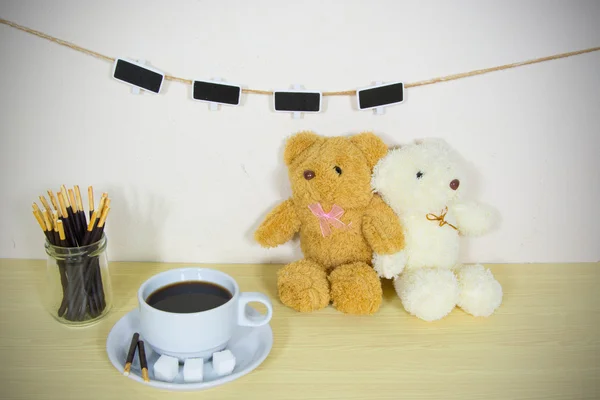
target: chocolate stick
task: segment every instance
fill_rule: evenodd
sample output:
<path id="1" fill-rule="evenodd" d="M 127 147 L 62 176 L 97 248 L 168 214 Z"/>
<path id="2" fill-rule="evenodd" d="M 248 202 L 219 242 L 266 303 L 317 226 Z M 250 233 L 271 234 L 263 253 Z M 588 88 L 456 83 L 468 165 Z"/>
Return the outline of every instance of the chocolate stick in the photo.
<path id="1" fill-rule="evenodd" d="M 75 230 L 76 235 L 77 233 L 77 240 L 81 246 L 83 235 L 83 231 L 78 211 L 78 207 L 73 190 L 68 188 L 68 193 L 69 203 L 68 203 L 70 207 L 73 219 L 73 223 Z"/>
<path id="2" fill-rule="evenodd" d="M 98 217 L 98 213 L 97 211 L 93 211 L 85 233 L 84 236 L 83 241 L 83 245 L 86 246 L 90 244 L 91 244 L 92 234 L 96 226 L 97 221 Z"/>
<path id="3" fill-rule="evenodd" d="M 66 236 L 64 228 L 64 224 L 62 220 L 58 220 L 57 224 L 59 233 L 59 237 L 61 245 L 66 246 Z"/>
<path id="4" fill-rule="evenodd" d="M 39 196 L 39 198 L 45 209 L 49 211 L 50 213 L 51 209 L 51 208 L 49 204 L 45 198 L 44 196 Z"/>
<path id="5" fill-rule="evenodd" d="M 94 187 L 90 186 L 88 188 L 88 193 L 89 211 L 89 212 L 90 219 L 95 209 L 94 206 L 94 199 L 93 188 Z"/>
<path id="6" fill-rule="evenodd" d="M 142 376 L 145 382 L 149 382 L 149 380 L 147 362 L 144 345 L 144 341 L 139 341 L 137 342 L 138 348 L 138 352 L 141 370 L 142 370 Z"/>
<path id="7" fill-rule="evenodd" d="M 104 209 L 106 200 L 107 198 L 107 194 L 105 193 L 103 193 L 99 202 L 99 204 L 98 209 L 97 207 L 99 217 L 100 217 Z"/>
<path id="8" fill-rule="evenodd" d="M 62 217 L 61 218 L 63 222 L 65 233 L 67 244 L 68 242 L 70 246 L 75 247 L 77 246 L 76 238 L 71 225 L 71 220 L 69 214 L 65 205 L 65 201 L 63 196 L 59 192 L 58 199 L 60 204 L 60 208 Z"/>
<path id="9" fill-rule="evenodd" d="M 80 220 L 82 236 L 87 226 L 87 217 L 85 214 L 85 212 L 81 196 L 80 190 L 78 185 L 74 186 L 76 200 L 77 204 L 79 218 Z"/>
<path id="10" fill-rule="evenodd" d="M 79 263 L 75 264 L 72 259 L 67 264 L 67 274 L 69 278 L 69 288 L 68 293 L 69 305 L 66 317 L 70 320 L 84 320 L 87 309 L 87 296 L 85 292 L 84 277 L 82 269 L 83 265 Z M 67 198 L 66 191 L 61 189 L 58 198 L 63 216 L 62 218 L 66 237 L 72 247 L 79 247 L 79 242 L 75 228 L 73 213 L 71 207 L 65 205 L 68 203 Z"/>
<path id="11" fill-rule="evenodd" d="M 53 223 L 54 231 L 55 245 L 57 246 L 61 246 L 60 241 L 59 233 L 58 228 L 58 213 L 55 211 L 53 211 L 52 214 Z"/>
<path id="12" fill-rule="evenodd" d="M 62 212 L 60 206 L 57 201 L 56 198 L 51 190 L 46 191 L 48 192 L 50 199 L 55 210 L 53 213 L 55 224 L 55 228 L 56 226 L 56 222 L 58 219 L 58 217 L 62 217 Z M 55 229 L 55 237 L 57 246 L 61 246 L 57 229 Z"/>
<path id="13" fill-rule="evenodd" d="M 37 208 L 40 212 L 45 225 L 47 230 L 50 232 L 54 229 L 53 228 L 52 224 L 49 219 L 49 214 L 47 210 L 45 208 L 42 212 L 39 208 Z"/>
<path id="14" fill-rule="evenodd" d="M 55 210 L 60 213 L 61 210 L 54 194 L 51 190 L 48 190 L 47 192 L 48 194 L 52 204 Z"/>
<path id="15" fill-rule="evenodd" d="M 72 240 L 74 244 L 72 246 L 79 246 L 79 242 L 77 233 L 76 228 L 76 224 L 73 215 L 73 211 L 70 205 L 66 188 L 65 189 L 63 184 L 59 193 L 59 202 L 61 196 L 63 199 L 61 206 L 64 204 L 63 217 L 68 218 L 69 230 L 66 230 L 67 238 L 70 233 L 73 235 Z"/>
<path id="16" fill-rule="evenodd" d="M 84 272 L 84 281 L 88 298 L 88 310 L 93 318 L 101 313 L 102 309 L 101 305 L 102 303 L 95 293 L 96 291 L 93 276 L 94 269 L 91 268 L 91 264 L 96 262 L 97 257 L 93 257 L 91 260 L 87 259 L 84 263 L 85 267 Z M 89 236 L 95 225 L 97 217 L 91 210 L 90 213 L 90 220 L 88 223 L 79 187 L 80 186 L 76 185 L 74 186 L 77 205 L 77 211 L 76 213 L 82 226 L 82 245 L 84 246 L 89 244 Z M 90 195 L 90 187 L 88 190 L 88 195 Z"/>
<path id="17" fill-rule="evenodd" d="M 47 209 L 43 209 L 45 210 L 42 213 L 43 219 L 45 223 L 48 233 L 49 239 L 50 237 L 49 242 L 54 246 L 57 242 L 56 238 L 54 235 L 54 227 L 49 213 Z"/>
<path id="18" fill-rule="evenodd" d="M 110 204 L 111 200 L 107 199 L 101 212 L 100 218 L 97 225 L 96 229 L 95 229 L 91 244 L 99 240 L 104 232 L 104 228 L 107 217 L 110 210 Z"/>
<path id="19" fill-rule="evenodd" d="M 123 375 L 128 376 L 130 372 L 131 367 L 135 354 L 138 344 L 139 337 L 139 333 L 136 332 L 132 337 L 125 365 Z"/>
<path id="20" fill-rule="evenodd" d="M 41 211 L 40 213 L 38 208 L 37 211 L 34 206 L 33 214 L 45 235 L 49 242 L 52 243 L 52 239 L 48 231 L 42 216 Z"/>
<path id="21" fill-rule="evenodd" d="M 90 312 L 93 317 L 99 315 L 106 306 L 103 288 L 101 272 L 100 271 L 98 257 L 92 257 L 85 260 L 82 266 L 84 272 L 81 277 L 81 282 L 83 290 L 79 295 L 87 297 L 86 307 L 90 306 Z M 109 208 L 105 206 L 99 221 L 95 227 L 91 224 L 94 219 L 88 225 L 88 229 L 92 226 L 92 230 L 89 234 L 89 239 L 82 244 L 85 245 L 90 245 L 97 242 L 102 236 L 103 228 L 108 214 Z M 110 205 L 110 199 L 103 203 L 106 205 Z M 83 300 L 78 297 L 78 302 Z"/>
<path id="22" fill-rule="evenodd" d="M 85 268 L 84 273 L 84 280 L 88 297 L 88 302 L 90 314 L 94 317 L 100 314 L 103 309 L 101 300 L 96 293 L 95 274 L 95 269 L 93 265 L 96 261 L 97 257 L 89 258 L 84 261 Z M 83 241 L 83 245 L 89 245 L 91 241 L 91 236 L 96 225 L 98 216 L 96 211 L 94 211 L 87 227 Z"/>
<path id="23" fill-rule="evenodd" d="M 60 246 L 60 240 L 58 226 L 58 216 L 56 211 L 55 210 L 52 214 L 54 237 L 56 246 Z"/>
<path id="24" fill-rule="evenodd" d="M 59 317 L 62 317 L 65 313 L 68 307 L 69 303 L 68 298 L 69 284 L 65 264 L 64 266 L 64 261 L 57 261 L 61 278 L 61 283 L 63 290 L 63 299 L 59 308 L 58 313 Z M 61 220 L 57 220 L 55 227 L 56 232 L 58 232 L 59 242 L 57 245 L 62 246 L 66 246 L 65 234 L 63 225 Z"/>
<path id="25" fill-rule="evenodd" d="M 94 261 L 93 275 L 95 283 L 96 293 L 100 301 L 102 311 L 106 306 L 102 278 L 97 258 Z M 110 210 L 110 199 L 107 199 L 99 221 L 95 230 L 93 239 L 92 239 L 91 243 L 94 243 L 101 239 L 104 231 L 105 224 L 108 214 Z"/>

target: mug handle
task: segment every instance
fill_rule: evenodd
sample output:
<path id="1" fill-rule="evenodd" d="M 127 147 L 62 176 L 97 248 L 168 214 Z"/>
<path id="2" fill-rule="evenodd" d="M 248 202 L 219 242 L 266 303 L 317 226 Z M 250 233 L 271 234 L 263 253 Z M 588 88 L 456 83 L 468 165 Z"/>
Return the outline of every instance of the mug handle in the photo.
<path id="1" fill-rule="evenodd" d="M 238 324 L 241 326 L 258 327 L 269 323 L 272 317 L 273 310 L 271 302 L 267 296 L 262 293 L 256 292 L 244 292 L 240 294 L 238 302 Z M 246 305 L 250 302 L 259 302 L 265 305 L 267 309 L 266 315 L 251 316 L 246 313 Z"/>

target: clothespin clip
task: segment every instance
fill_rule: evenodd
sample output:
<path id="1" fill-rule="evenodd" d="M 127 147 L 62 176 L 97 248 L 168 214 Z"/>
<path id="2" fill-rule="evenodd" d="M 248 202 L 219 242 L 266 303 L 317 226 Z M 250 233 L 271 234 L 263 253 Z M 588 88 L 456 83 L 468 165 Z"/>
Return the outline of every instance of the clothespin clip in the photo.
<path id="1" fill-rule="evenodd" d="M 381 107 L 375 107 L 373 110 L 374 114 L 377 115 L 381 115 L 385 114 L 385 112 L 384 107 L 380 106 Z M 378 81 L 374 83 L 376 86 L 380 86 L 384 83 L 382 81 Z"/>
<path id="2" fill-rule="evenodd" d="M 133 86 L 133 84 L 131 88 L 131 93 L 135 95 L 137 95 L 141 94 L 141 88 L 137 86 Z M 142 60 L 137 60 L 137 63 L 140 65 L 145 66 L 146 64 L 146 60 Z"/>
<path id="3" fill-rule="evenodd" d="M 213 102 L 209 102 L 209 110 L 212 111 L 218 111 L 220 107 L 219 108 L 219 103 Z M 222 81 L 222 78 L 218 77 L 214 77 L 216 78 L 211 79 L 211 81 L 217 83 Z"/>

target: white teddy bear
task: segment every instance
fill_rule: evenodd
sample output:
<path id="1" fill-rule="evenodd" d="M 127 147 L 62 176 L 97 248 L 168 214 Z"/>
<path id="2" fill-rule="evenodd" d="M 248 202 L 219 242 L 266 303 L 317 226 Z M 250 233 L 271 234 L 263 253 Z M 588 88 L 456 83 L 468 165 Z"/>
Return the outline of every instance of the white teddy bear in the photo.
<path id="1" fill-rule="evenodd" d="M 460 235 L 479 236 L 490 231 L 498 219 L 497 213 L 490 207 L 476 202 L 464 202 L 459 199 L 465 185 L 464 163 L 458 154 L 442 139 L 429 138 L 391 150 L 375 167 L 372 180 L 372 187 L 398 215 L 404 227 L 405 247 L 402 252 L 391 255 L 373 255 L 373 265 L 380 277 L 394 279 L 394 287 L 404 307 L 409 313 L 427 321 L 441 319 L 458 306 L 473 316 L 490 316 L 502 303 L 502 288 L 490 271 L 479 264 L 466 266 L 458 263 Z"/>

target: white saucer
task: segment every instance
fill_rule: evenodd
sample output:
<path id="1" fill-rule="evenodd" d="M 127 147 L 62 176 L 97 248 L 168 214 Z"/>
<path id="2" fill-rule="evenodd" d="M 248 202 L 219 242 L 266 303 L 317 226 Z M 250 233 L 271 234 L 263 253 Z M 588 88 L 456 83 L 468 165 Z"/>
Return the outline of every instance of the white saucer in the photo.
<path id="1" fill-rule="evenodd" d="M 150 382 L 144 382 L 141 373 L 137 349 L 128 378 L 147 385 L 162 389 L 177 391 L 201 390 L 221 385 L 237 379 L 249 373 L 259 366 L 266 358 L 270 352 L 273 342 L 273 336 L 271 326 L 267 324 L 258 328 L 238 327 L 227 347 L 234 355 L 236 359 L 236 364 L 232 374 L 220 377 L 215 374 L 210 361 L 204 363 L 204 382 L 187 383 L 183 381 L 183 366 L 179 366 L 179 373 L 173 382 L 165 382 L 154 379 L 153 366 L 160 356 L 153 351 L 148 344 L 144 343 L 146 354 Z M 109 359 L 118 372 L 123 374 L 125 362 L 133 334 L 137 331 L 140 335 L 140 340 L 144 340 L 139 328 L 139 309 L 134 309 L 119 320 L 113 327 L 108 335 L 106 347 Z M 259 312 L 247 304 L 247 313 L 259 316 Z"/>

